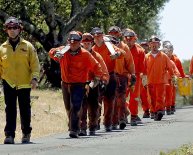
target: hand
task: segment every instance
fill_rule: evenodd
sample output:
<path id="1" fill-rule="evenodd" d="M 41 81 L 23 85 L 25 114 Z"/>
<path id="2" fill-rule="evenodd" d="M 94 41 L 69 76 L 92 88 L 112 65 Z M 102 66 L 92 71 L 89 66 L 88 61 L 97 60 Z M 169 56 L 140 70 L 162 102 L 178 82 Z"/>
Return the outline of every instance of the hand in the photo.
<path id="1" fill-rule="evenodd" d="M 174 75 L 174 77 L 173 75 L 171 81 L 174 86 L 177 87 L 177 76 Z"/>
<path id="2" fill-rule="evenodd" d="M 121 54 L 117 53 L 113 55 L 110 55 L 111 59 L 117 59 L 120 55 Z"/>
<path id="3" fill-rule="evenodd" d="M 136 81 L 136 76 L 133 74 L 132 74 L 130 79 L 130 83 L 129 87 L 131 87 L 135 85 Z"/>
<path id="4" fill-rule="evenodd" d="M 62 52 L 58 50 L 56 50 L 54 56 L 54 57 L 58 57 L 56 58 L 61 59 L 63 56 L 64 55 L 60 53 Z"/>
<path id="5" fill-rule="evenodd" d="M 32 79 L 30 83 L 32 88 L 32 89 L 36 89 L 38 85 L 38 83 L 37 79 L 33 78 L 35 79 Z"/>
<path id="6" fill-rule="evenodd" d="M 133 86 L 130 86 L 130 91 L 133 92 L 134 92 L 135 88 L 134 84 Z"/>
<path id="7" fill-rule="evenodd" d="M 86 96 L 88 96 L 90 89 L 89 85 L 87 83 L 85 86 L 86 94 Z"/>
<path id="8" fill-rule="evenodd" d="M 141 76 L 142 80 L 142 85 L 145 87 L 147 84 L 147 75 L 143 75 Z"/>
<path id="9" fill-rule="evenodd" d="M 104 94 L 106 90 L 107 85 L 106 82 L 102 81 L 100 81 L 99 88 L 100 94 Z"/>
<path id="10" fill-rule="evenodd" d="M 90 88 L 92 88 L 92 89 L 96 87 L 99 83 L 99 81 L 100 83 L 99 78 L 95 77 L 94 80 L 92 80 L 89 84 Z"/>

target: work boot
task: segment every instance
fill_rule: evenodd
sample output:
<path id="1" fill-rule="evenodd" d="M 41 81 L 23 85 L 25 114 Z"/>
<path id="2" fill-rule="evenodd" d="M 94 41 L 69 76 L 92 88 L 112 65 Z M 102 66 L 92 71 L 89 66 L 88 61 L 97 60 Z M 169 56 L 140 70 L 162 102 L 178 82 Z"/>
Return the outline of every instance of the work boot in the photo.
<path id="1" fill-rule="evenodd" d="M 119 127 L 121 130 L 125 129 L 126 125 L 126 122 L 122 120 L 121 122 L 120 120 Z"/>
<path id="2" fill-rule="evenodd" d="M 150 118 L 153 119 L 155 118 L 155 113 L 151 112 L 150 114 Z"/>
<path id="3" fill-rule="evenodd" d="M 142 121 L 138 115 L 137 114 L 136 119 L 137 124 L 143 124 Z"/>
<path id="4" fill-rule="evenodd" d="M 31 134 L 23 134 L 22 137 L 21 141 L 24 145 L 26 143 L 30 143 L 30 140 Z"/>
<path id="5" fill-rule="evenodd" d="M 110 126 L 105 126 L 105 131 L 107 132 L 111 132 L 112 131 L 112 127 Z"/>
<path id="6" fill-rule="evenodd" d="M 90 130 L 89 133 L 90 136 L 95 136 L 96 134 L 95 130 Z"/>
<path id="7" fill-rule="evenodd" d="M 117 128 L 118 125 L 112 125 L 112 130 L 118 130 L 118 126 Z"/>
<path id="8" fill-rule="evenodd" d="M 86 130 L 81 130 L 78 135 L 81 136 L 87 136 L 87 134 Z"/>
<path id="9" fill-rule="evenodd" d="M 69 136 L 72 138 L 78 138 L 78 133 L 74 131 L 70 131 Z"/>
<path id="10" fill-rule="evenodd" d="M 137 123 L 136 116 L 131 116 L 130 125 L 133 126 L 137 126 Z"/>
<path id="11" fill-rule="evenodd" d="M 163 116 L 163 112 L 162 111 L 158 111 L 155 115 L 154 121 L 161 121 L 161 120 Z"/>
<path id="12" fill-rule="evenodd" d="M 5 141 L 4 139 L 4 144 L 14 144 L 15 142 L 14 143 L 14 138 L 11 136 L 6 136 Z"/>
<path id="13" fill-rule="evenodd" d="M 175 110 L 175 106 L 171 106 L 171 114 L 175 114 L 173 113 L 177 110 Z"/>
<path id="14" fill-rule="evenodd" d="M 166 112 L 167 115 L 171 115 L 171 110 L 169 109 L 167 109 Z"/>
<path id="15" fill-rule="evenodd" d="M 150 114 L 148 109 L 147 111 L 144 112 L 143 117 L 144 118 L 150 118 Z"/>

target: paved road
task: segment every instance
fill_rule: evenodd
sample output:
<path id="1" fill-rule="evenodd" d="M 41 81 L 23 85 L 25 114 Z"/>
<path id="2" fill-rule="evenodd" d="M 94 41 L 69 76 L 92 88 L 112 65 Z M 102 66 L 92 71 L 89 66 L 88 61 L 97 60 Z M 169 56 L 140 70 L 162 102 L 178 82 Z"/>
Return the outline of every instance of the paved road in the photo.
<path id="1" fill-rule="evenodd" d="M 8 145 L 0 144 L 0 155 L 65 155 L 63 154 L 72 155 L 117 155 L 121 154 L 134 155 L 159 155 L 159 151 L 166 151 L 170 149 L 174 149 L 184 144 L 193 143 L 193 106 L 189 106 L 178 109 L 176 114 L 171 116 L 165 116 L 161 122 L 155 122 L 150 119 L 143 119 L 144 125 L 139 126 L 135 127 L 127 126 L 125 130 L 121 131 L 119 130 L 109 133 L 104 132 L 104 130 L 99 130 L 97 136 L 89 137 L 89 136 L 77 139 L 72 139 L 68 138 L 68 134 L 66 133 L 56 135 L 39 139 L 32 139 L 33 143 L 24 145 L 20 144 L 19 142 L 14 145 Z"/>

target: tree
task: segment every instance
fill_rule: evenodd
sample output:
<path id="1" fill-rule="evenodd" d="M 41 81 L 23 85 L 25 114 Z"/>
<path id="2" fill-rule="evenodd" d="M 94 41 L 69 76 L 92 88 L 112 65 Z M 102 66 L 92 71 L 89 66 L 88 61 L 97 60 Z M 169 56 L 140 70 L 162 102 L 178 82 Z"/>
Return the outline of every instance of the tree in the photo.
<path id="1" fill-rule="evenodd" d="M 52 48 L 60 45 L 65 44 L 66 39 L 67 35 L 71 30 L 76 29 L 85 32 L 90 32 L 91 27 L 100 26 L 106 31 L 109 26 L 116 25 L 120 26 L 121 28 L 130 27 L 134 29 L 142 40 L 151 34 L 154 34 L 159 31 L 156 17 L 160 10 L 168 0 L 113 0 L 115 1 L 107 0 L 65 0 L 67 1 L 59 0 L 22 0 L 24 1 L 16 0 L 0 0 L 0 19 L 3 23 L 10 15 L 18 17 L 23 21 L 24 31 L 29 35 L 33 36 L 42 46 L 47 52 Z M 50 67 L 49 78 L 51 83 L 55 86 L 60 86 L 60 78 L 59 65 L 55 62 L 51 60 Z M 1 36 L 1 38 L 5 38 L 5 36 Z"/>

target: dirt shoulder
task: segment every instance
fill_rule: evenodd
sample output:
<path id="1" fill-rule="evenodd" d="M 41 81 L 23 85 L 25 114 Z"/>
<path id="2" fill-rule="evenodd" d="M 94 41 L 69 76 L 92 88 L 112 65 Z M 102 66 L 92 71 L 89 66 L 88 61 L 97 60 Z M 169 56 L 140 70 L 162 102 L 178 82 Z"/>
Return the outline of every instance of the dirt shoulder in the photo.
<path id="1" fill-rule="evenodd" d="M 67 131 L 67 117 L 64 106 L 61 90 L 32 90 L 31 98 L 32 104 L 31 102 L 32 110 L 32 129 L 33 127 L 32 133 L 32 137 L 35 138 L 51 135 L 56 133 L 60 133 L 66 131 Z M 1 95 L 0 106 L 0 116 L 1 120 L 0 127 L 0 134 L 2 138 L 0 139 L 0 143 L 2 143 L 4 139 L 5 114 L 4 109 L 3 97 Z M 17 124 L 16 137 L 16 141 L 21 139 L 21 135 L 22 135 L 20 127 L 19 110 L 18 111 Z"/>

